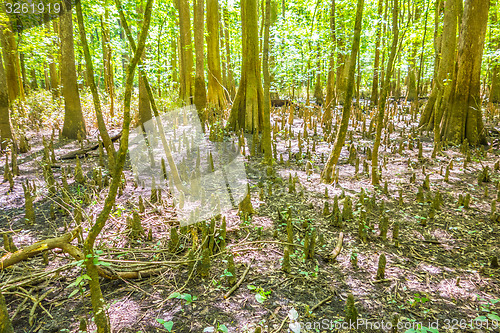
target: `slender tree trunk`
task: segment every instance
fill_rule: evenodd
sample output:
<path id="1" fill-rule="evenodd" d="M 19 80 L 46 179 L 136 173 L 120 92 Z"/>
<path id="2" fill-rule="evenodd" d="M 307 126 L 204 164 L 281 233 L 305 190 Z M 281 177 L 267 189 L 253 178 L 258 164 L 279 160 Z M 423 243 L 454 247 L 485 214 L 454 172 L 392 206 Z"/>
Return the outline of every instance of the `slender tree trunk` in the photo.
<path id="1" fill-rule="evenodd" d="M 497 56 L 491 63 L 492 68 L 491 71 L 491 80 L 492 78 L 490 90 L 489 101 L 493 103 L 500 103 L 500 57 Z M 500 50 L 500 37 L 498 33 L 492 35 L 492 39 L 491 41 L 494 47 L 498 50 Z M 492 10 L 490 15 L 491 19 L 491 26 L 494 26 L 498 24 L 498 15 L 496 11 Z M 497 3 L 497 10 L 500 5 Z"/>
<path id="2" fill-rule="evenodd" d="M 393 66 L 396 54 L 398 43 L 399 30 L 398 27 L 398 17 L 399 11 L 398 0 L 394 0 L 392 18 L 392 44 L 384 78 L 384 83 L 379 100 L 378 109 L 376 129 L 376 135 L 372 152 L 372 183 L 374 186 L 379 184 L 378 165 L 378 152 L 381 140 L 382 129 L 384 124 L 384 118 L 386 102 L 390 87 L 390 83 L 393 71 Z"/>
<path id="3" fill-rule="evenodd" d="M 263 108 L 263 116 L 264 116 L 262 129 L 263 131 L 262 147 L 264 152 L 264 158 L 266 163 L 272 165 L 272 155 L 271 132 L 270 109 L 270 85 L 269 62 L 269 41 L 271 18 L 270 20 L 271 12 L 271 0 L 266 0 L 265 5 L 264 35 L 263 42 L 263 73 L 264 85 Z"/>
<path id="4" fill-rule="evenodd" d="M 101 16 L 102 45 L 103 53 L 104 79 L 105 86 L 110 102 L 110 114 L 112 118 L 114 115 L 114 96 L 115 92 L 114 85 L 114 74 L 112 62 L 112 53 L 111 46 L 110 33 L 108 25 L 109 17 L 109 12 L 107 6 L 107 1 L 105 1 L 105 9 L 104 20 Z"/>
<path id="5" fill-rule="evenodd" d="M 323 119 L 322 121 L 325 126 L 327 132 L 329 132 L 331 127 L 332 115 L 332 108 L 336 105 L 335 82 L 335 60 L 334 56 L 336 51 L 335 12 L 335 0 L 331 0 L 330 19 L 330 29 L 331 47 L 331 51 L 329 59 L 329 66 L 327 79 L 326 96 Z"/>
<path id="6" fill-rule="evenodd" d="M 144 20 L 138 42 L 138 46 L 130 63 L 127 67 L 126 74 L 126 81 L 124 97 L 124 118 L 121 139 L 112 180 L 109 191 L 104 203 L 104 207 L 97 217 L 96 221 L 90 230 L 84 244 L 84 252 L 86 256 L 85 262 L 87 273 L 91 278 L 89 283 L 91 294 L 91 301 L 98 333 L 109 333 L 111 330 L 109 319 L 106 313 L 106 306 L 101 289 L 97 269 L 94 263 L 94 245 L 96 239 L 105 225 L 116 199 L 118 188 L 121 182 L 123 168 L 127 154 L 130 119 L 130 105 L 134 72 L 136 66 L 139 61 L 144 48 L 149 27 L 153 0 L 148 0 L 145 10 Z"/>
<path id="7" fill-rule="evenodd" d="M 102 112 L 98 90 L 94 78 L 94 70 L 91 56 L 87 40 L 82 11 L 80 1 L 75 4 L 80 37 L 85 59 L 86 67 L 86 72 L 88 76 L 87 80 L 92 94 L 96 116 L 99 133 L 103 142 L 104 147 L 108 155 L 108 164 L 109 170 L 113 170 L 115 163 L 115 149 L 107 131 Z"/>
<path id="8" fill-rule="evenodd" d="M 372 86 L 371 93 L 371 105 L 378 105 L 378 97 L 379 77 L 380 55 L 380 45 L 382 30 L 382 20 L 383 4 L 384 0 L 378 0 L 377 21 L 377 25 L 375 46 L 374 67 Z"/>
<path id="9" fill-rule="evenodd" d="M 81 106 L 78 88 L 74 52 L 72 10 L 69 10 L 60 16 L 61 50 L 62 93 L 65 101 L 65 110 L 64 123 L 62 133 L 63 138 L 76 139 L 80 136 L 83 140 L 86 136 L 86 129 Z M 71 8 L 71 0 L 64 0 L 63 5 L 67 8 Z"/>
<path id="10" fill-rule="evenodd" d="M 204 62 L 204 42 L 203 44 L 204 36 L 204 0 L 195 0 L 194 5 L 194 38 L 196 61 L 195 88 L 194 103 L 196 106 L 200 120 L 202 124 L 205 122 L 204 110 L 207 103 L 207 95 L 205 85 Z"/>
<path id="11" fill-rule="evenodd" d="M 340 156 L 340 153 L 344 144 L 349 122 L 352 103 L 352 97 L 354 89 L 355 79 L 356 61 L 359 49 L 362 23 L 364 0 L 357 0 L 357 6 L 356 17 L 354 29 L 354 33 L 347 78 L 347 88 L 345 94 L 345 101 L 343 106 L 343 110 L 340 127 L 337 132 L 334 144 L 334 147 L 329 157 L 321 176 L 322 180 L 327 183 L 331 183 L 334 176 L 335 165 L 336 165 Z"/>
<path id="12" fill-rule="evenodd" d="M 258 23 L 257 0 L 242 0 L 241 5 L 242 27 L 242 70 L 240 82 L 238 89 L 231 111 L 228 123 L 228 128 L 237 132 L 241 127 L 247 132 L 261 131 L 263 120 L 263 90 L 261 80 L 261 68 L 259 58 Z"/>
<path id="13" fill-rule="evenodd" d="M 464 6 L 462 26 L 458 48 L 458 66 L 454 93 L 451 97 L 451 107 L 447 108 L 446 113 L 446 120 L 443 129 L 443 139 L 450 143 L 461 144 L 466 138 L 469 143 L 474 146 L 481 144 L 487 144 L 482 120 L 480 86 L 481 65 L 490 0 L 477 0 L 475 1 L 467 1 Z"/>
<path id="14" fill-rule="evenodd" d="M 324 101 L 323 92 L 323 88 L 321 80 L 321 55 L 320 46 L 318 43 L 317 48 L 317 61 L 315 75 L 315 81 L 314 96 L 316 104 L 321 105 L 323 105 Z"/>
<path id="15" fill-rule="evenodd" d="M 193 64 L 192 39 L 191 38 L 190 9 L 188 0 L 175 0 L 179 11 L 180 43 L 180 68 L 181 66 L 180 75 L 180 99 L 186 104 L 192 104 L 194 95 Z"/>
<path id="16" fill-rule="evenodd" d="M 229 33 L 229 11 L 224 7 L 223 20 L 224 18 L 225 49 L 226 55 L 227 73 L 228 71 L 227 78 L 228 81 L 226 87 L 227 93 L 229 94 L 228 99 L 234 98 L 236 92 L 234 80 L 233 68 L 231 62 L 230 36 Z"/>
<path id="17" fill-rule="evenodd" d="M 145 85 L 144 81 L 141 75 L 139 75 L 139 125 L 143 125 L 152 119 L 152 115 L 150 103 L 147 91 Z M 143 9 L 143 4 L 141 0 L 137 5 L 137 10 L 139 18 L 139 22 L 138 23 L 140 27 L 142 25 Z M 142 62 L 140 66 L 144 67 L 146 62 L 146 48 L 141 56 L 141 62 Z"/>
<path id="18" fill-rule="evenodd" d="M 434 105 L 425 105 L 431 109 L 431 116 L 430 120 L 433 120 L 434 134 L 434 147 L 432 155 L 434 158 L 440 149 L 440 132 L 441 118 L 448 103 L 452 88 L 452 83 L 455 66 L 457 23 L 458 0 L 446 0 L 444 12 L 443 33 L 448 38 L 442 38 L 440 64 L 434 86 L 431 94 Z"/>

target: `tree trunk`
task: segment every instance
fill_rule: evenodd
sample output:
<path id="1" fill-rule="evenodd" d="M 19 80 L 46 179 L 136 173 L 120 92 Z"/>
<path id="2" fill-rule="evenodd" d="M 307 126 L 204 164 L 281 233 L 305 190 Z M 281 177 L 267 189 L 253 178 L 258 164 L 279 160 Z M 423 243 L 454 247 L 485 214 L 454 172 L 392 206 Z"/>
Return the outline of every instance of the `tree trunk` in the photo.
<path id="1" fill-rule="evenodd" d="M 139 110 L 139 125 L 143 125 L 152 119 L 152 115 L 150 103 L 147 91 L 145 85 L 144 81 L 141 75 L 139 75 L 139 106 L 138 104 Z M 138 26 L 142 26 L 143 8 L 143 4 L 141 0 L 137 5 L 137 11 L 139 18 Z M 141 60 L 142 62 L 141 66 L 145 67 L 146 55 L 146 49 L 141 56 Z"/>
<path id="2" fill-rule="evenodd" d="M 324 103 L 323 90 L 321 79 L 321 55 L 320 46 L 318 43 L 317 48 L 317 62 L 315 74 L 315 81 L 314 96 L 316 104 L 321 105 Z"/>
<path id="3" fill-rule="evenodd" d="M 204 0 L 195 0 L 194 5 L 194 38 L 196 61 L 195 88 L 194 103 L 196 106 L 201 123 L 204 124 L 205 119 L 204 112 L 207 102 L 207 95 L 205 85 L 204 62 L 204 45 L 203 41 L 204 33 Z"/>
<path id="4" fill-rule="evenodd" d="M 356 19 L 354 29 L 354 34 L 347 77 L 347 88 L 345 94 L 345 101 L 343 106 L 343 110 L 340 127 L 337 133 L 335 140 L 334 147 L 329 157 L 321 176 L 322 180 L 329 184 L 333 180 L 335 167 L 340 156 L 340 153 L 344 144 L 349 122 L 352 103 L 352 97 L 354 89 L 355 79 L 356 61 L 359 49 L 362 23 L 363 10 L 364 0 L 358 0 L 357 3 Z"/>
<path id="5" fill-rule="evenodd" d="M 371 105 L 378 105 L 378 98 L 379 76 L 380 54 L 380 44 L 382 29 L 382 24 L 383 0 L 378 0 L 377 21 L 377 25 L 375 46 L 374 67 L 372 86 L 371 93 Z"/>
<path id="6" fill-rule="evenodd" d="M 72 10 L 66 10 L 60 17 L 61 49 L 61 66 L 62 92 L 65 103 L 65 110 L 64 123 L 62 132 L 62 136 L 71 139 L 77 139 L 79 132 L 82 139 L 86 138 L 86 129 L 81 107 L 80 98 L 78 89 L 74 53 Z M 62 5 L 69 9 L 71 5 L 71 0 L 65 0 Z"/>
<path id="7" fill-rule="evenodd" d="M 5 72 L 1 55 L 0 56 L 0 148 L 5 149 L 7 145 L 7 140 L 13 140 L 12 132 L 12 128 L 10 119 L 9 98 L 8 89 L 7 85 Z"/>
<path id="8" fill-rule="evenodd" d="M 376 132 L 372 154 L 372 183 L 374 186 L 379 184 L 378 165 L 378 152 L 381 140 L 382 129 L 384 124 L 384 118 L 386 102 L 390 86 L 393 70 L 393 66 L 396 54 L 398 43 L 398 37 L 399 33 L 398 24 L 398 17 L 399 11 L 398 0 L 394 0 L 393 6 L 392 23 L 392 43 L 389 57 L 384 77 L 384 83 L 379 100 L 377 117 Z"/>
<path id="9" fill-rule="evenodd" d="M 434 87 L 431 93 L 433 105 L 429 105 L 431 98 L 425 108 L 431 108 L 431 115 L 430 120 L 433 120 L 434 134 L 434 147 L 432 155 L 434 158 L 440 149 L 440 131 L 441 119 L 449 100 L 450 95 L 452 91 L 452 83 L 455 66 L 457 23 L 458 0 L 446 0 L 444 12 L 443 33 L 448 38 L 442 38 L 440 63 Z"/>
<path id="10" fill-rule="evenodd" d="M 500 57 L 497 56 L 492 62 L 492 74 L 491 72 L 492 77 L 489 99 L 490 102 L 495 103 L 500 103 Z M 500 37 L 498 33 L 491 36 L 493 46 L 500 50 Z M 491 13 L 491 19 L 490 21 L 492 26 L 498 24 L 498 17 L 496 11 L 492 10 Z M 499 6 L 497 3 L 497 7 Z"/>
<path id="11" fill-rule="evenodd" d="M 180 45 L 180 99 L 186 104 L 192 104 L 194 94 L 193 69 L 193 58 L 191 34 L 190 13 L 189 3 L 188 0 L 175 0 L 179 11 Z"/>
<path id="12" fill-rule="evenodd" d="M 222 80 L 220 55 L 219 38 L 219 21 L 218 0 L 207 0 L 207 46 L 208 78 L 208 82 L 207 103 L 211 106 L 221 110 L 225 108 L 227 104 L 224 91 Z"/>
<path id="13" fill-rule="evenodd" d="M 230 99 L 234 98 L 236 91 L 235 87 L 233 71 L 231 61 L 231 56 L 229 29 L 229 11 L 225 7 L 223 15 L 224 20 L 225 48 L 226 56 L 227 76 L 227 80 L 226 89 L 229 96 L 226 96 Z"/>
<path id="14" fill-rule="evenodd" d="M 3 51 L 4 63 L 5 69 L 4 69 L 6 78 L 9 96 L 9 101 L 12 103 L 18 98 L 24 99 L 24 94 L 21 79 L 21 74 L 19 71 L 19 58 L 17 48 L 17 44 L 15 36 L 11 28 L 8 26 L 0 28 L 0 40 Z"/>
<path id="15" fill-rule="evenodd" d="M 257 0 L 242 0 L 241 4 L 242 28 L 242 69 L 240 83 L 238 89 L 231 111 L 228 123 L 228 128 L 237 132 L 241 128 L 248 132 L 261 131 L 263 120 L 263 110 L 262 106 L 263 100 L 263 90 L 261 80 L 261 68 L 259 58 L 258 23 Z"/>
<path id="16" fill-rule="evenodd" d="M 106 305 L 101 290 L 97 268 L 94 264 L 94 244 L 96 239 L 105 225 L 114 204 L 120 183 L 122 178 L 121 176 L 127 154 L 130 119 L 130 105 L 132 90 L 133 79 L 135 68 L 143 52 L 147 35 L 149 28 L 153 0 L 148 0 L 145 10 L 144 20 L 138 42 L 137 48 L 131 61 L 126 70 L 126 82 L 124 96 L 124 116 L 121 139 L 112 180 L 109 191 L 104 203 L 104 207 L 97 217 L 96 221 L 90 230 L 84 244 L 84 250 L 86 258 L 85 262 L 87 273 L 91 278 L 89 283 L 91 294 L 91 301 L 93 309 L 98 333 L 110 333 L 111 329 L 106 309 Z"/>
<path id="17" fill-rule="evenodd" d="M 269 41 L 271 18 L 270 20 L 271 12 L 271 0 L 266 0 L 265 5 L 264 35 L 263 42 L 263 72 L 264 86 L 263 109 L 263 113 L 264 117 L 263 122 L 263 134 L 262 145 L 264 153 L 264 159 L 267 164 L 272 165 L 272 154 L 271 133 L 270 110 L 270 85 L 269 62 Z"/>
<path id="18" fill-rule="evenodd" d="M 102 45 L 103 53 L 104 79 L 106 91 L 108 95 L 110 102 L 110 114 L 112 118 L 114 115 L 114 75 L 112 63 L 112 54 L 110 36 L 110 31 L 108 25 L 109 16 L 109 12 L 107 7 L 107 3 L 105 3 L 105 9 L 104 20 L 101 16 Z"/>
<path id="19" fill-rule="evenodd" d="M 98 128 L 104 147 L 108 155 L 108 164 L 109 170 L 113 170 L 115 162 L 115 150 L 111 139 L 108 134 L 102 112 L 98 89 L 95 83 L 94 74 L 94 70 L 91 56 L 88 45 L 84 23 L 82 10 L 80 2 L 76 2 L 76 8 L 77 18 L 79 29 L 80 38 L 84 54 L 86 66 L 86 72 L 88 76 L 87 80 L 92 94 L 96 116 Z"/>
<path id="20" fill-rule="evenodd" d="M 328 133 L 330 131 L 332 118 L 332 110 L 336 104 L 336 97 L 334 84 L 335 80 L 335 60 L 334 56 L 336 51 L 336 44 L 335 21 L 335 0 L 331 0 L 330 21 L 330 27 L 331 47 L 331 51 L 329 61 L 329 66 L 327 79 L 326 96 L 323 119 L 322 121 Z"/>
<path id="21" fill-rule="evenodd" d="M 488 21 L 489 0 L 472 0 L 465 3 L 463 14 L 461 31 L 458 50 L 458 65 L 456 81 L 454 84 L 454 93 L 451 97 L 451 106 L 446 111 L 445 125 L 443 127 L 442 138 L 450 143 L 461 144 L 466 138 L 469 143 L 474 146 L 481 144 L 487 144 L 483 126 L 481 107 L 480 82 L 481 66 L 487 21 Z"/>

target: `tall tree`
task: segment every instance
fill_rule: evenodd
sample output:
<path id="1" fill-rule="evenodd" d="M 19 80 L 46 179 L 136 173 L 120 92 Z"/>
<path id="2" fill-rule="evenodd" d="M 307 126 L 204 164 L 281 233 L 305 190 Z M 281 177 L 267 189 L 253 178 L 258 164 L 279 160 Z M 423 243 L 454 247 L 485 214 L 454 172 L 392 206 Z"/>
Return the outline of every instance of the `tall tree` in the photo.
<path id="1" fill-rule="evenodd" d="M 207 51 L 208 73 L 208 86 L 207 101 L 209 105 L 219 109 L 225 108 L 227 103 L 225 96 L 221 72 L 220 47 L 219 32 L 219 17 L 218 0 L 207 0 Z"/>
<path id="2" fill-rule="evenodd" d="M 271 138 L 270 105 L 270 85 L 269 62 L 269 40 L 271 20 L 271 0 L 266 0 L 265 3 L 264 27 L 263 50 L 263 71 L 264 87 L 263 110 L 264 119 L 263 124 L 263 133 L 262 146 L 264 153 L 265 162 L 268 164 L 272 164 L 272 147 Z"/>
<path id="3" fill-rule="evenodd" d="M 497 55 L 491 62 L 492 68 L 491 73 L 492 77 L 489 99 L 490 102 L 495 103 L 500 103 L 500 56 Z M 498 12 L 497 14 L 499 3 L 496 4 L 497 10 L 491 10 L 490 19 L 492 30 L 491 36 L 491 40 L 492 46 L 498 50 L 500 50 L 500 28 L 493 28 L 498 25 Z"/>
<path id="4" fill-rule="evenodd" d="M 454 83 L 454 91 L 451 96 L 451 102 L 445 113 L 444 125 L 442 128 L 442 133 L 443 139 L 450 143 L 461 144 L 466 138 L 471 145 L 487 144 L 484 129 L 481 110 L 480 79 L 482 58 L 490 0 L 469 0 L 465 2 L 462 20 L 462 24 L 458 47 L 458 52 L 457 75 Z"/>
<path id="5" fill-rule="evenodd" d="M 150 104 L 148 93 L 146 89 L 144 81 L 141 75 L 139 75 L 139 106 L 138 104 L 139 110 L 139 124 L 142 125 L 152 119 L 151 105 Z M 137 4 L 137 10 L 139 18 L 140 18 L 138 23 L 140 27 L 142 25 L 143 9 L 143 1 L 139 1 Z M 146 60 L 146 48 L 141 56 L 141 62 L 140 66 L 145 66 Z"/>
<path id="6" fill-rule="evenodd" d="M 0 40 L 3 51 L 4 63 L 10 102 L 12 102 L 18 98 L 24 99 L 24 92 L 20 68 L 18 49 L 16 38 L 10 22 L 1 22 L 2 27 L 0 30 Z"/>
<path id="7" fill-rule="evenodd" d="M 330 10 L 330 36 L 331 42 L 330 46 L 331 48 L 329 58 L 329 65 L 327 77 L 326 96 L 323 119 L 322 121 L 328 133 L 330 131 L 332 118 L 332 110 L 336 103 L 335 86 L 335 61 L 336 43 L 335 20 L 335 0 L 332 0 Z"/>
<path id="8" fill-rule="evenodd" d="M 10 118 L 9 101 L 9 97 L 7 84 L 5 72 L 3 64 L 2 56 L 0 54 L 0 148 L 5 149 L 9 140 L 12 140 L 12 130 Z"/>
<path id="9" fill-rule="evenodd" d="M 382 32 L 382 25 L 383 23 L 382 16 L 384 0 L 378 0 L 377 19 L 376 36 L 375 45 L 374 68 L 372 85 L 371 94 L 371 101 L 372 105 L 377 105 L 378 103 L 379 82 L 380 60 L 380 44 Z"/>
<path id="10" fill-rule="evenodd" d="M 188 0 L 175 0 L 179 14 L 179 26 L 180 32 L 179 36 L 180 52 L 179 50 L 180 58 L 180 99 L 186 104 L 192 104 L 194 93 L 193 70 L 193 62 L 192 41 L 191 34 L 190 13 L 190 9 Z"/>
<path id="11" fill-rule="evenodd" d="M 65 105 L 64 126 L 63 124 L 62 136 L 71 139 L 78 139 L 79 135 L 82 139 L 86 137 L 86 128 L 83 116 L 78 88 L 74 52 L 73 28 L 72 13 L 71 7 L 72 5 L 71 0 L 64 0 L 62 3 L 67 10 L 60 17 L 61 61 L 61 72 L 62 94 L 64 98 Z"/>
<path id="12" fill-rule="evenodd" d="M 103 115 L 98 91 L 94 76 L 94 69 L 90 52 L 87 40 L 83 17 L 83 14 L 80 2 L 77 2 L 76 7 L 77 20 L 78 24 L 78 29 L 85 59 L 87 78 L 88 84 L 92 94 L 96 116 L 98 129 L 105 149 L 108 155 L 108 166 L 110 170 L 113 170 L 115 162 L 115 149 L 107 131 Z"/>
<path id="13" fill-rule="evenodd" d="M 113 118 L 114 114 L 114 96 L 115 92 L 114 85 L 114 74 L 112 58 L 112 49 L 110 37 L 110 30 L 108 25 L 109 19 L 109 12 L 107 4 L 107 0 L 104 0 L 104 17 L 101 16 L 102 45 L 104 76 L 104 81 L 107 94 L 110 101 L 110 114 Z"/>
<path id="14" fill-rule="evenodd" d="M 384 122 L 385 109 L 387 97 L 390 89 L 390 85 L 393 72 L 393 67 L 397 49 L 399 32 L 398 23 L 398 19 L 399 9 L 398 0 L 394 0 L 393 4 L 392 23 L 392 43 L 389 57 L 384 77 L 383 87 L 379 98 L 376 128 L 376 134 L 373 147 L 372 156 L 372 183 L 374 186 L 379 184 L 378 163 L 378 152 L 381 140 L 382 129 Z"/>
<path id="15" fill-rule="evenodd" d="M 241 128 L 248 132 L 258 131 L 262 128 L 263 118 L 263 89 L 261 81 L 261 68 L 259 58 L 258 23 L 257 0 L 241 0 L 242 34 L 242 66 L 240 83 L 238 89 L 230 114 L 228 123 L 228 127 L 233 130 L 238 130 Z"/>
<path id="16" fill-rule="evenodd" d="M 207 94 L 205 86 L 205 77 L 204 70 L 205 70 L 204 61 L 204 0 L 195 0 L 194 5 L 194 16 L 193 20 L 194 28 L 194 38 L 196 62 L 195 77 L 195 88 L 194 103 L 196 106 L 200 120 L 203 123 L 205 119 L 203 110 L 206 106 L 207 100 Z"/>
<path id="17" fill-rule="evenodd" d="M 362 21 L 364 0 L 357 0 L 357 6 L 356 17 L 354 29 L 354 34 L 349 63 L 347 79 L 347 88 L 345 92 L 345 99 L 340 127 L 336 135 L 333 149 L 322 172 L 321 177 L 323 181 L 330 183 L 334 176 L 335 165 L 336 165 L 340 156 L 340 153 L 344 144 L 349 122 L 352 103 L 352 98 L 354 90 L 356 62 L 357 56 L 359 50 Z"/>

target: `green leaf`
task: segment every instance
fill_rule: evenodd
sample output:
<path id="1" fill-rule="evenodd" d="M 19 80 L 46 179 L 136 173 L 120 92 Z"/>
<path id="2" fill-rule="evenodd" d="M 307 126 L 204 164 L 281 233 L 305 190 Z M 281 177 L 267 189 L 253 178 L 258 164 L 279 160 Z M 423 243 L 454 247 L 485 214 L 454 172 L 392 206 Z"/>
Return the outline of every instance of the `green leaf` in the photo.
<path id="1" fill-rule="evenodd" d="M 500 317 L 498 315 L 491 313 L 487 315 L 488 318 L 494 321 L 496 321 L 500 322 Z"/>
<path id="2" fill-rule="evenodd" d="M 255 290 L 258 288 L 256 286 L 252 285 L 247 285 L 247 288 L 251 290 Z"/>
<path id="3" fill-rule="evenodd" d="M 79 290 L 78 289 L 74 289 L 69 295 L 68 298 L 70 298 L 76 294 L 76 292 L 77 294 Z"/>
<path id="4" fill-rule="evenodd" d="M 180 296 L 182 295 L 178 292 L 176 292 L 172 293 L 171 295 L 169 295 L 167 299 L 178 298 L 182 297 Z"/>
<path id="5" fill-rule="evenodd" d="M 267 298 L 265 295 L 257 294 L 255 296 L 257 301 L 260 303 L 264 303 Z"/>
<path id="6" fill-rule="evenodd" d="M 218 326 L 218 330 L 222 332 L 227 333 L 229 332 L 227 327 L 223 324 Z"/>

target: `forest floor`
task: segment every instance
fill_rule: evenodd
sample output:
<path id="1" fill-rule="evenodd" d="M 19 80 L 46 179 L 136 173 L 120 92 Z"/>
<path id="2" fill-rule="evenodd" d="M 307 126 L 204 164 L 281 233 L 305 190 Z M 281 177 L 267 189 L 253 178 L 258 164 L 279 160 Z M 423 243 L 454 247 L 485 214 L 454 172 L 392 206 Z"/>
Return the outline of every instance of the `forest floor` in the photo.
<path id="1" fill-rule="evenodd" d="M 438 332 L 500 332 L 500 269 L 490 266 L 491 257 L 500 255 L 500 222 L 491 216 L 491 202 L 496 200 L 500 173 L 493 167 L 500 154 L 499 150 L 470 149 L 470 162 L 457 146 L 448 148 L 432 160 L 432 135 L 414 130 L 419 123 L 406 113 L 398 114 L 391 123 L 394 129 L 386 145 L 381 145 L 380 158 L 383 169 L 382 187 L 373 187 L 363 164 L 374 135 L 362 134 L 361 126 L 351 127 L 338 167 L 338 183 L 328 185 L 320 182 L 320 173 L 333 145 L 325 140 L 321 128 L 309 129 L 299 154 L 298 133 L 304 131 L 304 119 L 296 112 L 293 122 L 294 137 L 286 141 L 284 130 L 278 133 L 276 141 L 278 163 L 282 154 L 284 162 L 275 164 L 275 174 L 267 177 L 261 156 L 247 158 L 246 171 L 251 187 L 251 200 L 255 213 L 249 218 L 240 218 L 236 209 L 224 213 L 227 223 L 226 251 L 213 251 L 209 278 L 191 275 L 185 259 L 192 242 L 191 234 L 180 234 L 180 249 L 175 254 L 168 251 L 170 229 L 179 226 L 171 197 L 164 191 L 162 203 L 153 204 L 148 201 L 150 190 L 135 185 L 130 165 L 125 172 L 126 181 L 112 213 L 96 244 L 101 260 L 115 270 L 164 268 L 160 274 L 136 280 L 100 280 L 114 332 L 166 332 L 169 320 L 173 323 L 172 332 L 253 332 L 259 324 L 264 332 L 288 332 L 301 323 L 301 332 L 349 331 L 344 327 L 346 297 L 352 292 L 359 315 L 358 332 L 385 332 L 396 315 L 399 319 L 398 332 L 426 332 L 426 328 L 434 328 Z M 86 273 L 68 254 L 55 250 L 48 254 L 48 265 L 39 255 L 0 272 L 0 283 L 16 332 L 78 332 L 80 319 L 86 320 L 90 331 L 94 329 L 89 293 L 84 282 L 79 289 L 74 282 Z M 44 123 L 45 130 L 26 132 L 32 147 L 28 153 L 18 155 L 20 172 L 11 191 L 7 180 L 0 184 L 0 231 L 11 235 L 19 249 L 44 239 L 59 236 L 75 227 L 74 212 L 62 210 L 47 190 L 40 165 L 43 154 L 42 136 L 49 138 L 52 133 Z M 84 235 L 99 212 L 107 192 L 92 185 L 79 185 L 69 178 L 74 206 L 82 207 Z M 128 236 L 127 219 L 138 206 L 139 194 L 144 198 L 146 209 L 141 215 L 142 227 L 153 236 L 132 240 Z M 27 180 L 36 182 L 35 204 L 36 220 L 33 225 L 24 222 L 24 196 L 22 185 Z M 326 201 L 332 210 L 336 199 L 341 208 L 349 199 L 353 204 L 353 218 L 343 221 L 342 228 L 336 227 L 324 210 Z M 242 284 L 227 299 L 223 297 L 230 288 L 225 276 L 228 251 L 234 254 L 237 280 L 250 267 Z M 294 250 L 290 257 L 291 273 L 284 273 L 282 263 L 287 240 L 286 221 L 290 217 L 294 228 Z M 305 234 L 314 229 L 318 235 L 313 259 L 304 260 L 303 251 Z M 55 155 L 59 157 L 80 147 L 78 143 L 55 142 Z M 98 164 L 97 150 L 81 160 L 85 175 Z M 60 182 L 62 167 L 76 168 L 73 160 L 57 160 L 53 169 L 56 181 Z M 384 280 L 375 279 L 380 254 L 385 254 L 387 263 Z M 355 145 L 360 164 L 358 173 L 348 159 L 350 144 Z M 379 226 L 383 216 L 390 220 L 387 240 L 380 238 Z M 343 232 L 343 248 L 334 261 L 329 257 L 338 243 L 339 232 Z M 366 211 L 366 241 L 360 238 L 358 225 Z M 478 184 L 478 175 L 488 165 L 491 181 Z M 61 114 L 60 105 L 43 121 L 56 123 Z M 424 200 L 417 200 L 418 188 L 423 186 L 427 174 L 430 188 L 424 191 Z M 437 191 L 442 195 L 441 209 L 431 209 Z M 470 194 L 470 204 L 457 204 L 459 196 Z M 274 109 L 273 122 L 281 121 L 283 109 Z M 395 224 L 399 226 L 399 245 L 392 236 Z M 453 161 L 448 181 L 444 180 L 445 168 Z M 96 130 L 91 128 L 89 141 L 97 140 Z M 423 157 L 418 159 L 418 141 L 422 143 Z M 306 173 L 307 160 L 312 162 L 312 173 Z M 295 178 L 295 190 L 290 190 L 290 177 Z M 0 165 L 3 174 L 5 161 L 2 157 Z M 310 112 L 320 112 L 315 106 Z M 43 272 L 43 278 L 34 279 Z"/>

